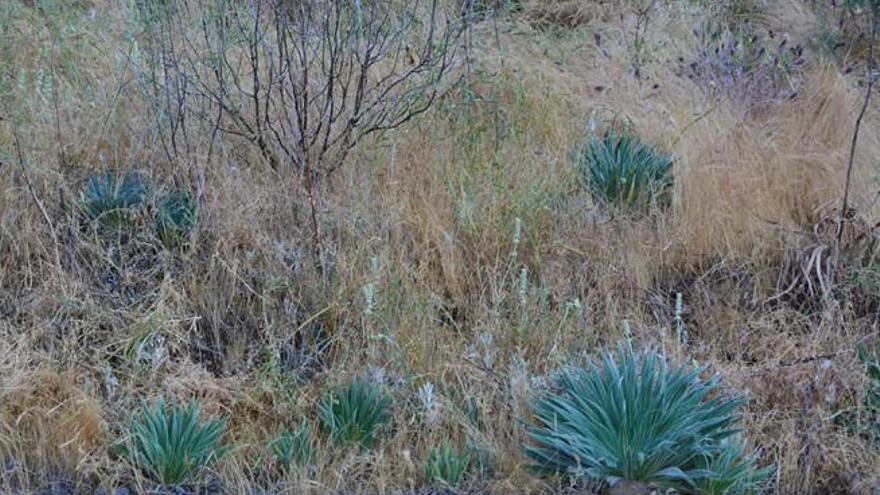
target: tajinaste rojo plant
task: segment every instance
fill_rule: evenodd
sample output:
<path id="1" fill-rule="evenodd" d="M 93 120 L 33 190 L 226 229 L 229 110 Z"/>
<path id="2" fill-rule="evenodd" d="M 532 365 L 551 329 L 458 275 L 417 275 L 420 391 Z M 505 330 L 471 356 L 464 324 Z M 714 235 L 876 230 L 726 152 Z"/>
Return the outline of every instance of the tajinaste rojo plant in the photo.
<path id="1" fill-rule="evenodd" d="M 592 363 L 568 368 L 560 373 L 557 388 L 534 403 L 534 423 L 527 427 L 532 442 L 524 447 L 525 452 L 534 462 L 537 469 L 545 473 L 599 480 L 614 484 L 622 481 L 635 482 L 662 490 L 671 489 L 687 492 L 720 476 L 712 469 L 716 464 L 743 466 L 741 470 L 728 470 L 724 475 L 744 476 L 753 472 L 751 458 L 742 457 L 727 463 L 712 463 L 720 456 L 730 456 L 728 440 L 737 433 L 739 399 L 731 399 L 717 393 L 718 378 L 700 379 L 702 368 L 669 367 L 663 357 L 654 352 L 636 353 L 629 347 L 621 347 L 616 356 L 609 353 L 602 357 L 601 368 Z"/>
<path id="2" fill-rule="evenodd" d="M 314 459 L 315 453 L 315 449 L 312 440 L 311 428 L 308 423 L 303 423 L 292 431 L 285 430 L 270 442 L 268 446 L 271 453 L 278 463 L 282 470 L 287 471 L 294 467 L 302 467 L 307 465 Z"/>
<path id="3" fill-rule="evenodd" d="M 444 442 L 430 450 L 422 466 L 427 482 L 430 484 L 453 489 L 458 485 L 468 468 L 470 461 L 468 454 L 460 451 L 447 442 Z"/>
<path id="4" fill-rule="evenodd" d="M 144 205 L 149 195 L 149 185 L 147 181 L 140 173 L 132 171 L 121 173 L 108 171 L 101 174 L 97 174 L 90 176 L 80 191 L 80 206 L 83 222 L 101 232 L 115 232 L 130 226 L 133 213 Z"/>
<path id="5" fill-rule="evenodd" d="M 318 415 L 322 426 L 329 434 L 332 439 L 343 443 L 356 444 L 366 448 L 372 447 L 382 427 L 392 419 L 389 407 L 392 399 L 387 395 L 375 384 L 363 378 L 355 377 L 349 382 L 336 388 L 326 395 L 319 406 Z"/>
<path id="6" fill-rule="evenodd" d="M 154 223 L 156 233 L 165 246 L 169 247 L 179 245 L 183 243 L 196 224 L 197 210 L 197 203 L 193 194 L 188 189 L 176 189 L 165 193 L 158 198 L 156 206 L 156 213 Z"/>
<path id="7" fill-rule="evenodd" d="M 226 419 L 211 418 L 205 421 L 200 421 L 200 412 L 198 404 L 193 400 L 185 407 L 175 403 L 169 405 L 160 397 L 155 403 L 153 407 L 143 406 L 139 414 L 132 420 L 127 437 L 117 444 L 120 451 L 129 458 L 142 470 L 156 481 L 167 487 L 174 487 L 195 482 L 202 471 L 225 454 L 229 447 L 220 444 L 226 428 Z"/>
<path id="8" fill-rule="evenodd" d="M 654 146 L 643 142 L 637 135 L 626 129 L 619 131 L 608 129 L 601 139 L 591 132 L 585 145 L 575 149 L 574 157 L 576 166 L 581 173 L 584 182 L 595 199 L 606 204 L 633 209 L 647 206 L 653 201 L 661 205 L 669 204 L 673 182 L 671 171 L 674 160 L 672 155 L 659 150 Z"/>

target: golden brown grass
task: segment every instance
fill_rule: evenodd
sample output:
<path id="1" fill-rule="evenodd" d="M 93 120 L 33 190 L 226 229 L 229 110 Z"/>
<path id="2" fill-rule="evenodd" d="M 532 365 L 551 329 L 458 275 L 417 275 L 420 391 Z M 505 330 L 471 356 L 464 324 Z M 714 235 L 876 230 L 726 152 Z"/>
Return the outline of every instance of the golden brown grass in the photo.
<path id="1" fill-rule="evenodd" d="M 576 28 L 593 21 L 602 19 L 606 20 L 618 2 L 611 1 L 557 0 L 545 1 L 532 0 L 525 2 L 524 9 L 527 18 L 535 26 L 540 28 L 553 27 Z"/>
<path id="2" fill-rule="evenodd" d="M 42 13 L 1 36 L 17 48 L 3 51 L 6 75 L 22 73 L 26 83 L 4 95 L 0 138 L 0 453 L 19 462 L 15 477 L 0 478 L 0 491 L 35 489 L 60 472 L 86 491 L 97 483 L 138 482 L 139 472 L 108 452 L 138 403 L 160 395 L 198 399 L 206 412 L 230 417 L 229 438 L 237 447 L 215 468 L 228 493 L 243 493 L 253 485 L 273 486 L 283 493 L 396 492 L 422 487 L 420 461 L 443 438 L 463 446 L 468 436 L 494 457 L 492 474 L 472 474 L 474 492 L 549 493 L 556 485 L 531 475 L 518 448 L 524 437 L 521 423 L 540 378 L 571 357 L 612 345 L 627 332 L 640 345 L 662 346 L 675 356 L 709 363 L 731 388 L 750 394 L 745 424 L 748 443 L 761 449 L 761 463 L 776 464 L 775 493 L 870 493 L 878 488 L 880 461 L 870 445 L 829 418 L 858 401 L 865 377 L 853 349 L 876 333 L 876 317 L 845 297 L 800 309 L 775 296 L 806 253 L 831 239 L 813 233 L 838 211 L 847 149 L 861 88 L 837 68 L 811 62 L 799 97 L 746 114 L 735 102 L 709 98 L 695 83 L 675 75 L 676 57 L 692 53 L 692 17 L 674 5 L 657 10 L 649 30 L 647 64 L 639 81 L 631 71 L 632 10 L 619 2 L 531 2 L 523 13 L 475 26 L 474 65 L 490 75 L 475 78 L 413 124 L 364 146 L 324 191 L 321 210 L 333 274 L 323 280 L 310 259 L 301 190 L 285 172 L 274 173 L 239 143 L 221 139 L 210 164 L 202 145 L 193 163 L 169 163 L 158 146 L 138 88 L 124 62 L 124 6 L 96 2 L 96 20 L 84 21 L 84 9 L 69 7 L 88 42 L 76 59 L 36 56 L 52 44 Z M 71 209 L 84 176 L 102 168 L 136 168 L 157 180 L 189 182 L 200 194 L 199 224 L 190 250 L 158 251 L 148 233 L 127 248 L 85 237 Z M 579 187 L 569 154 L 593 113 L 600 125 L 626 117 L 640 134 L 677 154 L 675 199 L 671 209 L 641 217 L 606 214 Z M 281 430 L 311 420 L 322 391 L 352 374 L 381 369 L 395 404 L 394 429 L 374 452 L 349 451 L 320 440 L 318 469 L 281 476 L 269 459 L 266 443 Z M 861 137 L 855 180 L 855 205 L 867 226 L 875 222 L 873 167 L 880 145 L 874 107 Z M 299 351 L 319 335 L 328 339 L 327 351 L 295 379 Z M 438 389 L 439 415 L 431 421 L 421 413 L 416 390 L 428 381 Z M 675 343 L 675 293 L 682 293 L 687 345 Z M 57 96 L 36 88 L 38 76 L 55 70 Z M 562 33 L 533 26 L 535 19 L 576 28 Z M 808 9 L 792 0 L 801 20 L 795 29 L 810 29 Z M 362 287 L 375 287 L 375 306 L 367 312 Z M 19 136 L 25 167 L 19 167 L 13 143 Z M 778 4 L 763 22 L 778 23 Z M 114 289 L 105 282 L 108 273 L 122 281 Z M 519 244 L 512 242 L 517 221 L 522 225 Z"/>

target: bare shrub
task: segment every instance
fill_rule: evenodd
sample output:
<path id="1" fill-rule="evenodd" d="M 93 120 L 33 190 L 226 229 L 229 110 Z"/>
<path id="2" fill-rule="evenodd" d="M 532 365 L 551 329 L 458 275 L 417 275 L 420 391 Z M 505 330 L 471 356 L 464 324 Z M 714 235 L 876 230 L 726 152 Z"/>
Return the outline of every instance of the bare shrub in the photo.
<path id="1" fill-rule="evenodd" d="M 320 259 L 321 235 L 317 216 L 319 184 L 345 163 L 352 149 L 369 135 L 397 128 L 429 109 L 442 92 L 455 61 L 465 23 L 457 14 L 448 15 L 439 0 L 404 2 L 399 5 L 378 1 L 316 0 L 292 1 L 282 0 L 212 1 L 174 0 L 167 2 L 141 2 L 140 11 L 147 35 L 148 62 L 144 66 L 154 112 L 160 120 L 160 140 L 170 158 L 191 151 L 186 121 L 194 117 L 210 124 L 211 138 L 209 154 L 218 133 L 236 136 L 256 147 L 275 170 L 284 165 L 295 171 L 306 191 L 313 246 Z"/>

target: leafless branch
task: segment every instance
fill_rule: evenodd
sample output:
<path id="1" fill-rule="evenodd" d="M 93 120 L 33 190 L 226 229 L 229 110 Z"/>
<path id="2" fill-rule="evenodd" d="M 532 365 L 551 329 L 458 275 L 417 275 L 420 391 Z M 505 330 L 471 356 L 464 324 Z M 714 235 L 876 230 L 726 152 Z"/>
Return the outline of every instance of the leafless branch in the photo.
<path id="1" fill-rule="evenodd" d="M 407 0 L 399 4 L 376 0 L 167 0 L 159 13 L 152 2 L 153 35 L 150 80 L 153 86 L 154 111 L 165 119 L 167 129 L 159 135 L 169 157 L 177 156 L 181 140 L 188 150 L 186 118 L 190 115 L 209 123 L 212 129 L 211 148 L 218 132 L 241 137 L 256 147 L 275 170 L 286 164 L 302 182 L 307 194 L 314 248 L 320 254 L 321 238 L 317 216 L 319 185 L 347 161 L 350 153 L 365 137 L 400 127 L 428 110 L 441 94 L 456 61 L 467 17 L 460 13 L 445 15 L 440 0 Z"/>

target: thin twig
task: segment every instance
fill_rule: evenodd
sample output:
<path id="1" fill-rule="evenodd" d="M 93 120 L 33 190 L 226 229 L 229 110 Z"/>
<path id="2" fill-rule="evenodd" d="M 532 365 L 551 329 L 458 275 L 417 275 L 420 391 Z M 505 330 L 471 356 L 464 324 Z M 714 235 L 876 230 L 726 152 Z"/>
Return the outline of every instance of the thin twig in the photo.
<path id="1" fill-rule="evenodd" d="M 52 85 L 52 95 L 54 111 L 56 139 L 58 140 L 59 148 L 59 158 L 60 164 L 64 167 L 68 166 L 69 162 L 66 155 L 65 144 L 62 131 L 58 92 L 58 81 L 55 66 L 54 56 L 51 67 Z M 53 54 L 56 52 L 55 48 L 57 48 L 54 41 L 51 51 Z"/>
<path id="2" fill-rule="evenodd" d="M 14 132 L 14 136 L 17 159 L 27 186 L 32 198 L 38 207 L 43 217 L 53 234 L 55 233 L 54 225 L 49 216 L 43 204 L 38 197 L 28 174 L 23 155 L 19 134 L 16 129 Z"/>
<path id="3" fill-rule="evenodd" d="M 54 244 L 54 251 L 56 262 L 60 265 L 60 261 L 59 244 L 54 225 L 43 204 L 36 193 L 35 188 L 29 176 L 25 162 L 19 134 L 17 129 L 13 130 L 14 140 L 17 158 L 21 171 L 30 194 L 34 202 L 37 206 L 42 216 L 49 228 Z"/>
<path id="4" fill-rule="evenodd" d="M 877 17 L 880 8 L 874 7 L 871 13 L 871 31 L 868 56 L 867 57 L 867 86 L 863 103 L 855 124 L 850 148 L 842 206 L 839 215 L 835 242 L 833 267 L 837 268 L 839 262 L 840 250 L 844 232 L 849 201 L 853 168 L 857 142 L 862 122 L 868 108 L 873 88 L 876 81 L 874 65 L 874 48 L 877 32 Z"/>

